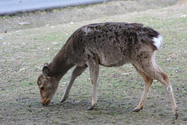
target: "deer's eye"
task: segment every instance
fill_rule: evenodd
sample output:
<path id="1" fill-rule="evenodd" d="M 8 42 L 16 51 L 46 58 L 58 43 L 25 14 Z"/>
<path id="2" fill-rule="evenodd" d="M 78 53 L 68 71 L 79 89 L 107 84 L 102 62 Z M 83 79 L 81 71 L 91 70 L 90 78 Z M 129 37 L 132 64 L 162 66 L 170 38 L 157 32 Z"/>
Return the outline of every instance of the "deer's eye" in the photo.
<path id="1" fill-rule="evenodd" d="M 44 89 L 44 87 L 39 88 L 43 91 Z"/>

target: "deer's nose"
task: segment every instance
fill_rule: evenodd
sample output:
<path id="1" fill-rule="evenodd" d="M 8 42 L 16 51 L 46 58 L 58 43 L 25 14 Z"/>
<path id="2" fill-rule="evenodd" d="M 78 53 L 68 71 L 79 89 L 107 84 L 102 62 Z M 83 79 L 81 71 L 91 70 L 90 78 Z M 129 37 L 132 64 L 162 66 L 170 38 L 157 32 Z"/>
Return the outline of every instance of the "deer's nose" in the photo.
<path id="1" fill-rule="evenodd" d="M 50 100 L 46 101 L 44 101 L 42 102 L 43 106 L 48 106 L 46 105 L 50 104 Z"/>
<path id="2" fill-rule="evenodd" d="M 42 106 L 46 106 L 47 105 L 45 101 L 41 103 L 44 105 Z"/>

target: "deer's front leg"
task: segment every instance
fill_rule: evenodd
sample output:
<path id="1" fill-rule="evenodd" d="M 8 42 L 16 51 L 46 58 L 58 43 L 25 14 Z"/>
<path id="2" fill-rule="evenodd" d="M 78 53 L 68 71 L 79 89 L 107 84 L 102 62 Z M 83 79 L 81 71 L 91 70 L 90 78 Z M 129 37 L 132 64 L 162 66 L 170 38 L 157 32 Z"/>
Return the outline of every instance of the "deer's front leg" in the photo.
<path id="1" fill-rule="evenodd" d="M 80 67 L 76 66 L 72 73 L 70 82 L 69 83 L 63 96 L 61 100 L 59 101 L 62 102 L 64 101 L 68 98 L 70 90 L 73 84 L 75 79 L 80 75 L 81 75 L 82 71 L 83 73 L 87 67 Z"/>
<path id="2" fill-rule="evenodd" d="M 90 110 L 94 109 L 94 108 L 97 103 L 97 94 L 96 90 L 98 77 L 99 71 L 99 64 L 98 63 L 91 60 L 91 62 L 90 60 L 88 64 L 90 72 L 90 76 L 92 84 L 92 101 L 91 106 L 86 109 Z"/>

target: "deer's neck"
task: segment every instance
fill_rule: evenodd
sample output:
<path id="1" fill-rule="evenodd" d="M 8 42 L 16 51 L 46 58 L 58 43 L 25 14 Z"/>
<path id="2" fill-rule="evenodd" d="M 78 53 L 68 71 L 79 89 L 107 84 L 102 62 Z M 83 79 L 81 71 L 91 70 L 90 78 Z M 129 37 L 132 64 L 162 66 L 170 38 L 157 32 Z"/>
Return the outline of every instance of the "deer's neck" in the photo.
<path id="1" fill-rule="evenodd" d="M 50 64 L 50 68 L 54 76 L 59 80 L 63 77 L 68 70 L 74 66 L 73 64 L 69 63 L 68 59 L 69 61 L 68 57 L 71 57 L 71 55 L 67 50 L 69 49 L 64 49 L 64 47 L 63 47 L 54 58 L 52 62 Z"/>

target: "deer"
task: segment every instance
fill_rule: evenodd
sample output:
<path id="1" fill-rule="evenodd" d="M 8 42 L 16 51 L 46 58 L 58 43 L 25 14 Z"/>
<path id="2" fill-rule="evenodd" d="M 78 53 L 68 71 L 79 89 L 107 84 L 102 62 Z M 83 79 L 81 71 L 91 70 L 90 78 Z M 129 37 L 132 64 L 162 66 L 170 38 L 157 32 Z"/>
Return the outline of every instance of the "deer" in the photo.
<path id="1" fill-rule="evenodd" d="M 69 38 L 64 45 L 56 55 L 51 63 L 46 63 L 43 65 L 42 74 L 38 77 L 37 82 L 39 89 L 43 106 L 49 105 L 58 87 L 60 79 L 67 73 L 67 71 L 73 67 L 75 67 L 71 75 L 71 77 L 64 94 L 59 102 L 64 102 L 68 97 L 72 86 L 76 78 L 80 75 L 85 71 L 87 67 L 89 68 L 90 78 L 92 85 L 92 99 L 91 104 L 86 110 L 93 110 L 97 102 L 97 92 L 96 92 L 99 73 L 99 65 L 107 67 L 118 67 L 128 63 L 132 64 L 136 70 L 143 79 L 145 83 L 143 92 L 139 104 L 131 111 L 137 112 L 143 109 L 146 98 L 152 83 L 154 79 L 158 81 L 162 84 L 166 91 L 168 96 L 171 107 L 176 119 L 178 118 L 177 107 L 174 97 L 172 88 L 169 77 L 156 63 L 155 58 L 155 51 L 161 48 L 162 42 L 162 37 L 160 33 L 149 27 L 144 27 L 143 24 L 137 23 L 113 22 L 108 22 L 102 23 L 91 24 L 83 26 L 75 31 Z"/>

